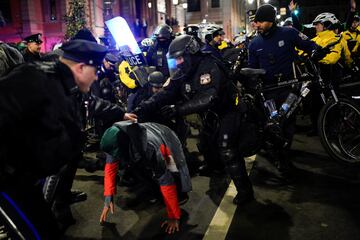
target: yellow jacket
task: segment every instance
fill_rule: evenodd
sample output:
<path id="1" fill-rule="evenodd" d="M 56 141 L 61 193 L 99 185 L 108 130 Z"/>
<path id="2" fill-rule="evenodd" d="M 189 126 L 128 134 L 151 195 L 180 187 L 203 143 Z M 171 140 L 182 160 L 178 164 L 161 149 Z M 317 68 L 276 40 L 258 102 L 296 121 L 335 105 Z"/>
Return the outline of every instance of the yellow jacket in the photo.
<path id="1" fill-rule="evenodd" d="M 319 32 L 316 37 L 312 39 L 316 44 L 322 47 L 324 47 L 331 43 L 335 42 L 339 39 L 333 31 L 329 30 L 324 30 L 326 31 Z M 336 64 L 341 57 L 342 51 L 342 45 L 340 41 L 338 44 L 337 44 L 332 48 L 330 53 L 328 54 L 321 60 L 318 62 L 325 64 Z"/>
<path id="2" fill-rule="evenodd" d="M 219 50 L 222 50 L 228 47 L 230 45 L 225 41 L 223 40 L 219 46 L 218 47 Z"/>
<path id="3" fill-rule="evenodd" d="M 348 47 L 347 42 L 343 37 L 342 37 L 340 42 L 342 47 L 342 51 L 341 56 L 343 60 L 344 58 L 345 63 L 350 67 L 353 62 L 353 61 L 351 57 L 351 53 Z"/>
<path id="4" fill-rule="evenodd" d="M 124 60 L 123 60 L 119 66 L 119 74 L 120 80 L 124 85 L 130 89 L 134 89 L 137 85 L 136 84 L 136 79 L 132 78 L 131 78 L 130 74 L 132 73 L 132 69 L 128 62 Z"/>
<path id="5" fill-rule="evenodd" d="M 358 51 L 360 43 L 360 26 L 358 26 L 357 29 L 357 31 L 352 32 L 348 30 L 343 32 L 342 34 L 344 39 L 348 42 L 348 46 L 353 45 L 355 46 L 351 49 L 352 54 Z"/>

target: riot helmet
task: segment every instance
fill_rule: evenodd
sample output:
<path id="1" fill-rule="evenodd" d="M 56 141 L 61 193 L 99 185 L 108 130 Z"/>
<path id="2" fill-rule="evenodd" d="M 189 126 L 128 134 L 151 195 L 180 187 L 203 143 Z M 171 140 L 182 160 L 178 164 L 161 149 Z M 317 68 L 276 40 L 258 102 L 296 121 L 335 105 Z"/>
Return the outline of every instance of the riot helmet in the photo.
<path id="1" fill-rule="evenodd" d="M 163 74 L 159 71 L 155 71 L 150 74 L 149 73 L 148 80 L 149 84 L 153 87 L 157 88 L 161 88 L 165 82 L 165 79 Z"/>
<path id="2" fill-rule="evenodd" d="M 165 24 L 162 24 L 158 25 L 153 34 L 155 38 L 159 40 L 160 41 L 168 41 L 173 39 L 173 31 L 171 27 L 169 25 Z"/>
<path id="3" fill-rule="evenodd" d="M 171 43 L 169 47 L 169 50 L 167 54 L 168 64 L 170 75 L 172 78 L 176 76 L 179 77 L 185 75 L 190 72 L 192 67 L 191 62 L 191 56 L 199 52 L 200 52 L 200 45 L 193 36 L 187 35 L 182 35 L 175 38 Z"/>
<path id="4" fill-rule="evenodd" d="M 198 26 L 192 25 L 190 26 L 188 26 L 183 29 L 185 33 L 185 34 L 197 37 L 199 37 L 199 32 L 200 28 Z"/>

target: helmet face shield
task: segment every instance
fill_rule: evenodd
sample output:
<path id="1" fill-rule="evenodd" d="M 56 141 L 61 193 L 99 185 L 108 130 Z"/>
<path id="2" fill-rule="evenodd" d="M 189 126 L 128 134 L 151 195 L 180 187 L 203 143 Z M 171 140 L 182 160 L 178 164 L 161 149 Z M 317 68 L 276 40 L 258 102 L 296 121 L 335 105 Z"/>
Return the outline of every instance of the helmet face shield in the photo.
<path id="1" fill-rule="evenodd" d="M 171 43 L 167 54 L 169 73 L 170 71 L 171 78 L 175 77 L 177 78 L 181 76 L 185 75 L 192 69 L 191 62 L 191 55 L 193 55 L 200 51 L 200 46 L 193 36 L 186 35 L 182 35 L 175 38 Z M 181 75 L 174 76 L 179 73 Z"/>
<path id="2" fill-rule="evenodd" d="M 167 55 L 168 57 L 168 61 L 167 59 L 169 71 L 171 79 L 177 79 L 186 76 L 190 71 L 192 67 L 191 62 L 191 58 L 189 55 L 179 56 L 175 58 L 172 58 Z"/>
<path id="3" fill-rule="evenodd" d="M 167 60 L 169 72 L 170 74 L 170 78 L 173 78 L 179 70 L 177 67 L 176 62 L 176 58 L 169 58 L 169 55 L 167 55 Z"/>

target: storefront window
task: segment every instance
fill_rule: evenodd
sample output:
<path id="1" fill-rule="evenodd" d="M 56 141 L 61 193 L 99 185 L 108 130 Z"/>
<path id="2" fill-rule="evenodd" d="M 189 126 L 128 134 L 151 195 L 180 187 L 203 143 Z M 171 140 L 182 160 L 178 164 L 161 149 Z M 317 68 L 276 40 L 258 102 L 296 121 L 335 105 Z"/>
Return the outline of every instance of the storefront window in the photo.
<path id="1" fill-rule="evenodd" d="M 188 12 L 196 12 L 201 10 L 200 4 L 201 6 L 201 1 L 199 0 L 190 0 L 192 1 L 188 1 Z"/>
<path id="2" fill-rule="evenodd" d="M 211 0 L 211 7 L 214 8 L 219 8 L 220 6 L 220 0 Z"/>

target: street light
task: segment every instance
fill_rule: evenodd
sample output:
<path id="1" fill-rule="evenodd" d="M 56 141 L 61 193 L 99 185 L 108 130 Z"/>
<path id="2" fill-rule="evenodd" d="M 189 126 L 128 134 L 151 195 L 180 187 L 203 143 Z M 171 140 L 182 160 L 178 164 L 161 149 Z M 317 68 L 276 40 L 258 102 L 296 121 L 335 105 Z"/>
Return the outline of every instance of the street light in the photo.
<path id="1" fill-rule="evenodd" d="M 152 3 L 150 2 L 148 2 L 148 8 L 152 9 L 150 8 L 152 8 Z"/>
<path id="2" fill-rule="evenodd" d="M 179 5 L 179 1 L 177 0 L 172 0 L 173 6 L 174 4 L 175 12 L 175 20 L 177 17 L 177 6 Z"/>
<path id="3" fill-rule="evenodd" d="M 185 3 L 182 3 L 182 6 L 184 10 L 184 26 L 186 26 L 186 12 L 188 7 L 188 3 L 187 2 L 183 2 Z"/>

